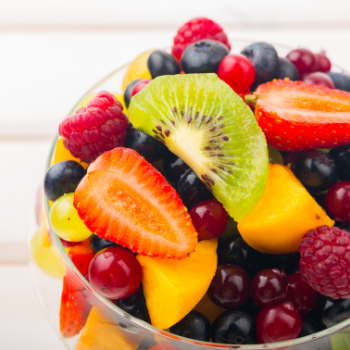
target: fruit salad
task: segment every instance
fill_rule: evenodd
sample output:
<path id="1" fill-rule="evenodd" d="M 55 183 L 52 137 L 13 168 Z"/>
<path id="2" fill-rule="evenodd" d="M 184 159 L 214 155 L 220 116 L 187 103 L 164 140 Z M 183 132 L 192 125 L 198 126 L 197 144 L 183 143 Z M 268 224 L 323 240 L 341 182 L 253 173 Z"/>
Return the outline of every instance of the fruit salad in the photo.
<path id="1" fill-rule="evenodd" d="M 123 79 L 123 96 L 104 90 L 90 96 L 69 116 L 60 123 L 54 153 L 43 184 L 44 194 L 50 204 L 49 225 L 41 228 L 32 241 L 32 250 L 36 263 L 47 273 L 64 279 L 59 314 L 61 336 L 65 338 L 78 337 L 76 350 L 183 349 L 171 339 L 187 338 L 195 341 L 198 349 L 206 342 L 236 345 L 262 344 L 289 341 L 311 335 L 344 321 L 350 316 L 350 76 L 332 70 L 332 63 L 325 52 L 314 53 L 305 48 L 292 49 L 286 57 L 279 57 L 274 45 L 264 42 L 253 43 L 238 53 L 233 53 L 227 36 L 220 25 L 206 18 L 197 18 L 183 25 L 178 31 L 171 51 L 151 50 L 143 53 L 130 64 Z M 52 235 L 58 235 L 71 261 L 100 299 L 107 298 L 127 315 L 161 330 L 168 340 L 156 340 L 147 346 L 136 339 L 125 336 L 112 325 L 111 316 L 98 309 L 99 301 L 87 299 L 79 283 L 80 276 L 62 267 L 52 244 Z M 340 349 L 326 339 L 320 349 Z M 44 268 L 49 260 L 55 261 L 54 268 Z"/>

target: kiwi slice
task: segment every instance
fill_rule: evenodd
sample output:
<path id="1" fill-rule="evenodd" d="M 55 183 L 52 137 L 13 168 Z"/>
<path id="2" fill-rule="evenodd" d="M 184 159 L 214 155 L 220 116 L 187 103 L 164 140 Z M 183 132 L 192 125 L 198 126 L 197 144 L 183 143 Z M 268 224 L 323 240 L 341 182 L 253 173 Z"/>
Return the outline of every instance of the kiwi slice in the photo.
<path id="1" fill-rule="evenodd" d="M 263 194 L 267 180 L 268 162 L 267 143 L 264 135 L 257 123 L 251 110 L 233 90 L 215 74 L 187 74 L 184 75 L 161 76 L 153 80 L 142 90 L 132 98 L 128 112 L 129 121 L 136 127 L 165 144 L 170 150 L 188 164 L 213 194 L 223 205 L 235 221 L 240 221 L 253 210 Z"/>

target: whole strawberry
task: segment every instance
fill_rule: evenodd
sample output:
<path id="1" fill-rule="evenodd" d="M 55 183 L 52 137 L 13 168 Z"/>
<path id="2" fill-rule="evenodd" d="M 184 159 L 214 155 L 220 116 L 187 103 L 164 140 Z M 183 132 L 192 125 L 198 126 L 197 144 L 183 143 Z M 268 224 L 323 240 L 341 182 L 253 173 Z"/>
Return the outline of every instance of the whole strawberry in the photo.
<path id="1" fill-rule="evenodd" d="M 334 299 L 345 298 L 350 298 L 350 234 L 335 227 L 329 227 L 325 225 L 312 230 L 305 234 L 300 244 L 299 249 L 301 256 L 299 263 L 302 276 L 305 281 L 310 284 L 312 288 L 324 295 Z"/>
<path id="2" fill-rule="evenodd" d="M 126 135 L 126 131 L 128 124 L 128 120 L 126 116 L 123 112 L 123 108 L 121 103 L 115 99 L 113 95 L 105 91 L 101 91 L 88 103 L 86 107 L 79 108 L 75 113 L 62 121 L 59 127 L 59 134 L 64 138 L 63 142 L 65 147 L 69 150 L 74 157 L 78 158 L 87 163 L 91 163 L 101 154 L 112 149 L 123 145 Z"/>
<path id="3" fill-rule="evenodd" d="M 174 39 L 174 44 L 172 48 L 172 53 L 174 57 L 178 60 L 180 60 L 183 52 L 186 48 L 188 46 L 193 43 L 203 39 L 208 39 L 215 40 L 221 42 L 230 50 L 232 46 L 229 44 L 227 36 L 220 25 L 213 21 L 209 19 L 205 18 L 195 18 L 186 23 L 178 30 L 177 34 Z"/>

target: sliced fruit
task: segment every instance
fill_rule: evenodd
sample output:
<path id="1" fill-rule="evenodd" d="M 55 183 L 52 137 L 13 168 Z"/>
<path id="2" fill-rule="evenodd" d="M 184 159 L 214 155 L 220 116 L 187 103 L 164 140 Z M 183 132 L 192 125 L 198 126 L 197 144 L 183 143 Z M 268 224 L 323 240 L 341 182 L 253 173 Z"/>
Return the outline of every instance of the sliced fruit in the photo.
<path id="1" fill-rule="evenodd" d="M 259 86 L 253 96 L 249 96 L 245 99 L 248 103 L 255 102 L 255 115 L 259 125 L 263 130 L 269 144 L 283 151 L 295 151 L 313 148 L 331 148 L 345 144 L 350 143 L 350 93 L 324 87 L 304 83 L 299 81 L 295 82 L 286 80 L 277 80 Z"/>
<path id="2" fill-rule="evenodd" d="M 63 337 L 68 338 L 72 337 L 80 333 L 85 324 L 91 308 L 91 304 L 87 300 L 85 296 L 82 292 L 84 288 L 81 284 L 77 276 L 71 271 L 67 269 L 67 273 L 63 280 L 63 288 L 61 298 L 61 303 L 59 317 L 60 315 L 60 330 Z"/>
<path id="3" fill-rule="evenodd" d="M 91 246 L 90 241 L 91 243 L 91 238 L 89 238 L 76 245 L 69 249 L 69 253 L 68 254 L 70 258 L 74 264 L 83 276 L 87 275 L 90 263 L 94 256 L 94 253 Z"/>
<path id="4" fill-rule="evenodd" d="M 272 254 L 285 254 L 298 251 L 298 248 L 304 234 L 308 231 L 322 225 L 334 226 L 334 221 L 330 219 L 324 211 L 311 196 L 289 168 L 278 164 L 269 165 L 269 177 L 265 192 L 263 197 L 251 214 L 238 224 L 238 229 L 246 243 L 255 249 L 263 253 Z"/>
<path id="5" fill-rule="evenodd" d="M 74 157 L 70 152 L 68 149 L 66 149 L 63 143 L 63 138 L 59 138 L 57 141 L 56 146 L 51 159 L 50 163 L 50 167 L 55 164 L 59 162 L 69 160 L 73 160 L 80 163 L 84 168 L 85 170 L 88 166 L 88 164 L 83 162 L 79 159 Z"/>
<path id="6" fill-rule="evenodd" d="M 195 251 L 189 257 L 179 261 L 175 260 L 137 256 L 137 258 L 142 267 L 143 275 L 143 288 L 147 306 L 153 327 L 154 326 L 161 329 L 166 329 L 174 325 L 192 310 L 205 294 L 215 274 L 217 266 L 217 239 L 199 242 Z"/>
<path id="7" fill-rule="evenodd" d="M 129 332 L 128 329 L 124 330 L 117 322 L 111 311 L 108 311 L 106 307 L 94 306 L 91 311 L 83 331 L 77 344 L 74 350 L 136 350 L 141 340 L 139 339 L 142 333 L 138 334 L 133 332 Z"/>
<path id="8" fill-rule="evenodd" d="M 124 76 L 122 86 L 124 91 L 129 83 L 136 79 L 152 79 L 152 78 L 147 65 L 148 59 L 150 55 L 154 50 L 149 50 L 145 52 L 144 52 L 137 57 L 135 59 L 129 66 Z"/>
<path id="9" fill-rule="evenodd" d="M 250 109 L 234 91 L 214 74 L 185 74 L 187 75 L 164 76 L 159 77 L 148 84 L 145 88 L 132 98 L 129 108 L 129 119 L 134 126 L 164 143 L 170 150 L 178 156 L 197 174 L 236 221 L 240 221 L 253 210 L 263 194 L 267 179 L 267 173 L 268 161 L 266 140 Z"/>
<path id="10" fill-rule="evenodd" d="M 136 152 L 130 149 L 122 148 L 117 148 L 105 153 L 89 166 L 87 174 L 80 183 L 75 193 L 74 204 L 83 220 L 88 228 L 102 238 L 112 241 L 128 248 L 140 254 L 152 256 L 158 256 L 181 259 L 185 257 L 194 250 L 198 242 L 197 235 L 186 208 L 176 192 L 159 172 Z"/>
<path id="11" fill-rule="evenodd" d="M 30 243 L 32 256 L 37 266 L 44 272 L 48 275 L 54 278 L 62 279 L 65 273 L 65 265 L 63 261 L 62 257 L 58 250 L 55 246 L 51 245 L 49 239 L 47 235 L 47 230 L 44 234 L 41 227 L 34 235 Z"/>

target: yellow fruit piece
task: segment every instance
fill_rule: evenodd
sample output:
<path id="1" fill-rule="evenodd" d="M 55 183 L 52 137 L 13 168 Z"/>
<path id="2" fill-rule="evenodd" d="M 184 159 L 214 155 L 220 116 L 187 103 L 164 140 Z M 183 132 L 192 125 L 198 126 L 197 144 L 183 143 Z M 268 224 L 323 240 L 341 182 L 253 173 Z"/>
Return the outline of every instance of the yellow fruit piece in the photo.
<path id="1" fill-rule="evenodd" d="M 147 66 L 147 62 L 150 55 L 154 50 L 150 50 L 145 52 L 144 52 L 135 59 L 130 65 L 123 79 L 122 87 L 124 91 L 129 83 L 136 79 L 152 79 L 152 78 Z"/>
<path id="2" fill-rule="evenodd" d="M 213 240 L 205 240 L 198 243 L 195 252 L 191 253 L 189 257 L 182 260 L 155 258 L 138 255 L 137 258 L 142 267 L 143 274 L 143 278 L 142 282 L 147 306 L 153 327 L 154 326 L 161 329 L 166 329 L 172 326 L 189 313 L 204 296 L 215 274 L 217 266 L 217 239 Z"/>
<path id="3" fill-rule="evenodd" d="M 56 146 L 52 157 L 50 162 L 50 166 L 62 161 L 71 160 L 75 161 L 79 163 L 86 169 L 88 166 L 88 164 L 83 162 L 82 163 L 80 159 L 74 157 L 70 152 L 68 149 L 66 149 L 63 143 L 63 138 L 61 138 L 57 140 Z"/>
<path id="4" fill-rule="evenodd" d="M 43 233 L 41 230 L 37 230 L 32 239 L 30 244 L 31 248 L 31 252 L 35 262 L 40 269 L 50 276 L 58 279 L 62 279 L 65 274 L 65 265 L 59 251 L 55 246 L 51 245 L 43 245 Z M 47 236 L 47 230 L 46 235 L 45 241 L 49 240 Z"/>
<path id="5" fill-rule="evenodd" d="M 205 316 L 207 317 L 211 324 L 212 324 L 217 317 L 221 314 L 227 310 L 218 306 L 211 301 L 207 294 L 205 294 L 205 295 L 201 300 L 196 306 L 194 309 L 195 310 L 201 313 Z"/>
<path id="6" fill-rule="evenodd" d="M 238 229 L 246 243 L 255 249 L 263 253 L 272 254 L 285 254 L 297 251 L 302 237 L 310 230 L 322 225 L 334 226 L 334 221 L 330 219 L 324 211 L 311 196 L 289 168 L 278 164 L 269 164 L 269 176 L 264 195 L 254 210 L 238 224 Z"/>
<path id="7" fill-rule="evenodd" d="M 111 311 L 109 311 L 105 308 L 100 306 L 94 306 L 91 310 L 86 323 L 79 340 L 74 350 L 136 350 L 141 341 L 140 336 L 135 333 L 128 332 L 119 326 Z"/>

